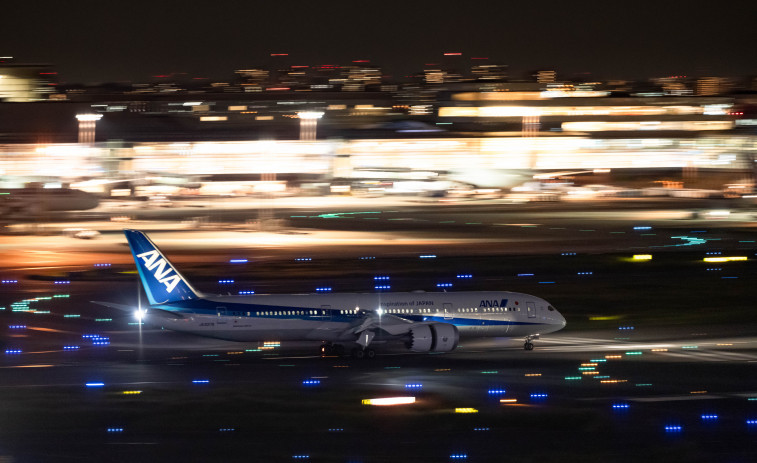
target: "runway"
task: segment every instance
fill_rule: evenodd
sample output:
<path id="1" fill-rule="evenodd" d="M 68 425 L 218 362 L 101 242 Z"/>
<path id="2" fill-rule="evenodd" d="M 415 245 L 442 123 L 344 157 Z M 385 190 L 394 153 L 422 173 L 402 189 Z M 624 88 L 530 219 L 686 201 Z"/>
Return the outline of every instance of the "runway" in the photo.
<path id="1" fill-rule="evenodd" d="M 647 461 L 752 461 L 757 424 L 757 324 L 752 321 L 754 250 L 747 232 L 737 227 L 695 229 L 708 238 L 682 248 L 679 237 L 651 221 L 652 231 L 598 222 L 546 230 L 514 226 L 515 238 L 531 240 L 527 252 L 502 248 L 498 231 L 454 236 L 418 231 L 401 248 L 389 246 L 363 260 L 371 246 L 344 246 L 337 255 L 324 240 L 306 250 L 310 261 L 297 261 L 305 248 L 271 246 L 236 246 L 258 234 L 226 231 L 215 236 L 222 247 L 208 250 L 206 238 L 215 232 L 162 232 L 155 236 L 183 273 L 206 292 L 306 292 L 325 283 L 337 290 L 372 291 L 374 275 L 391 275 L 392 290 L 435 290 L 439 282 L 454 282 L 454 290 L 506 288 L 545 296 L 568 318 L 568 328 L 535 341 L 535 351 L 523 351 L 521 339 L 463 339 L 458 350 L 443 354 L 412 354 L 399 345 L 380 345 L 374 361 L 317 355 L 317 343 L 236 343 L 196 337 L 139 325 L 131 316 L 89 303 L 96 299 L 128 304 L 136 300 L 137 277 L 117 233 L 92 243 L 55 237 L 19 238 L 4 241 L 0 306 L 3 356 L 0 360 L 0 461 L 25 462 L 74 461 L 322 461 L 326 462 L 465 461 L 637 462 L 641 455 Z M 748 254 L 748 261 L 711 264 L 701 260 L 715 251 L 723 255 Z M 412 397 L 415 402 L 392 406 L 364 405 L 366 399 Z M 565 240 L 574 240 L 594 252 L 564 252 Z M 439 240 L 432 263 L 417 256 L 429 251 L 429 240 Z M 631 256 L 638 251 L 654 253 L 652 262 L 634 262 Z M 229 258 L 250 257 L 249 263 L 231 264 Z M 361 235 L 390 243 L 382 233 Z M 455 279 L 462 271 L 475 275 L 472 279 Z M 218 282 L 233 275 L 232 286 Z"/>

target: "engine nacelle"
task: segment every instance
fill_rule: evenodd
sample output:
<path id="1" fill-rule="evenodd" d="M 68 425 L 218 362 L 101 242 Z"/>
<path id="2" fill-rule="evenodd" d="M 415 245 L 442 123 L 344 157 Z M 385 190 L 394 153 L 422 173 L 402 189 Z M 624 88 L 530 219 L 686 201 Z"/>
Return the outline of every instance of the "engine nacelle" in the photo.
<path id="1" fill-rule="evenodd" d="M 457 327 L 451 324 L 445 323 L 433 323 L 415 326 L 409 332 L 410 339 L 406 344 L 409 350 L 416 352 L 446 352 L 454 350 L 457 347 L 459 339 L 459 333 Z"/>

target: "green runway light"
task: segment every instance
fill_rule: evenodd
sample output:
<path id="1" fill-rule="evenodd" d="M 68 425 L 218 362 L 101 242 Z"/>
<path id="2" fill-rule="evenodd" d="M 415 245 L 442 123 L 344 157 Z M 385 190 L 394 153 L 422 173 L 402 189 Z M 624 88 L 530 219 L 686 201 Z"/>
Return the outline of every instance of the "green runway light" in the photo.
<path id="1" fill-rule="evenodd" d="M 640 351 L 629 351 L 631 352 L 626 352 L 625 355 L 642 355 L 642 352 Z"/>
<path id="2" fill-rule="evenodd" d="M 492 371 L 481 371 L 481 374 L 498 374 L 498 371 L 494 370 Z"/>
<path id="3" fill-rule="evenodd" d="M 78 318 L 81 316 L 78 314 L 66 314 L 65 313 L 64 318 Z"/>
<path id="4" fill-rule="evenodd" d="M 112 322 L 112 319 L 108 318 L 102 318 L 98 319 L 95 319 L 95 322 Z"/>
<path id="5" fill-rule="evenodd" d="M 580 376 L 568 376 L 563 379 L 570 381 L 576 380 L 580 380 L 583 378 Z"/>
<path id="6" fill-rule="evenodd" d="M 638 383 L 640 384 L 635 384 L 636 387 L 650 387 L 653 385 L 650 383 Z"/>
<path id="7" fill-rule="evenodd" d="M 698 349 L 698 346 L 696 345 L 691 345 L 687 346 L 682 346 L 682 349 Z"/>

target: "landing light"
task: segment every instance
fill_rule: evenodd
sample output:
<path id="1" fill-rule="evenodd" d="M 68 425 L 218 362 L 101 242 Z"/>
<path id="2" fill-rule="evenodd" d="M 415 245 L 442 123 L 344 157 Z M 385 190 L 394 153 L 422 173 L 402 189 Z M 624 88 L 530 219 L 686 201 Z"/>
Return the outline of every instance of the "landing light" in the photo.
<path id="1" fill-rule="evenodd" d="M 143 320 L 146 315 L 147 311 L 143 309 L 137 309 L 134 314 L 137 321 L 138 320 L 140 322 Z"/>

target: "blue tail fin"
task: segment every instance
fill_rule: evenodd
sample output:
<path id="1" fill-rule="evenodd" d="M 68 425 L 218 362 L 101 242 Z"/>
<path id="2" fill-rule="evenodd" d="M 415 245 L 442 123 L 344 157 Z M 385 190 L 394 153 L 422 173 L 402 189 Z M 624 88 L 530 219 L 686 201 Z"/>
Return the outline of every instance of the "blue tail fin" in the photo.
<path id="1" fill-rule="evenodd" d="M 141 231 L 124 229 L 124 231 L 138 270 L 144 288 L 151 305 L 197 299 L 201 296 L 174 267 L 153 242 Z"/>

